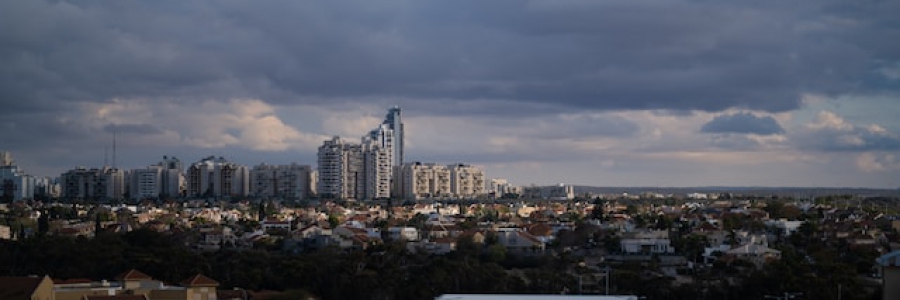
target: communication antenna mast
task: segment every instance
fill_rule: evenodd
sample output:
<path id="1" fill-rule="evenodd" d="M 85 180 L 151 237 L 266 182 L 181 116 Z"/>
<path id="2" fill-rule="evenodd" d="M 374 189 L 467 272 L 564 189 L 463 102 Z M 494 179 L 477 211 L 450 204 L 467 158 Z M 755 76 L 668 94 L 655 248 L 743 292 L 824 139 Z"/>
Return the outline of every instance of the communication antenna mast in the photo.
<path id="1" fill-rule="evenodd" d="M 112 157 L 112 167 L 115 168 L 116 168 L 116 130 L 113 130 L 113 137 L 112 152 L 113 150 Z"/>

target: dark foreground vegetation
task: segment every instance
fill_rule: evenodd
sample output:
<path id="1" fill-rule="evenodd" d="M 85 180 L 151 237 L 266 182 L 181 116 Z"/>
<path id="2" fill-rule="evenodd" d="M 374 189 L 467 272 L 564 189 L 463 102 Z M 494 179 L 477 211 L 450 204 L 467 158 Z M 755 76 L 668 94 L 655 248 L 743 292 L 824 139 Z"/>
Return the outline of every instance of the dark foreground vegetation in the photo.
<path id="1" fill-rule="evenodd" d="M 95 280 L 111 279 L 119 273 L 134 268 L 166 282 L 174 283 L 198 272 L 220 281 L 223 289 L 273 290 L 286 292 L 281 298 L 288 299 L 310 294 L 322 299 L 430 299 L 444 293 L 603 293 L 604 282 L 586 282 L 581 274 L 579 260 L 568 253 L 525 258 L 508 255 L 489 244 L 480 245 L 464 240 L 459 243 L 457 251 L 445 256 L 430 256 L 410 253 L 397 244 L 389 243 L 364 250 L 350 251 L 328 248 L 306 253 L 285 253 L 273 245 L 258 245 L 252 249 L 226 249 L 215 252 L 195 252 L 184 246 L 176 234 L 164 234 L 141 228 L 126 234 L 102 233 L 92 239 L 51 236 L 36 236 L 20 241 L 0 241 L 0 275 L 48 275 L 58 279 L 87 278 Z M 690 281 L 678 283 L 671 277 L 653 275 L 648 265 L 635 264 L 615 264 L 610 288 L 612 294 L 633 294 L 655 299 L 759 299 L 788 291 L 804 293 L 799 299 L 838 299 L 839 288 L 843 299 L 879 299 L 880 291 L 858 273 L 868 259 L 835 247 L 826 248 L 798 235 L 795 246 L 783 247 L 783 259 L 769 264 L 760 270 L 737 263 L 729 265 L 718 264 L 702 272 L 690 271 Z"/>

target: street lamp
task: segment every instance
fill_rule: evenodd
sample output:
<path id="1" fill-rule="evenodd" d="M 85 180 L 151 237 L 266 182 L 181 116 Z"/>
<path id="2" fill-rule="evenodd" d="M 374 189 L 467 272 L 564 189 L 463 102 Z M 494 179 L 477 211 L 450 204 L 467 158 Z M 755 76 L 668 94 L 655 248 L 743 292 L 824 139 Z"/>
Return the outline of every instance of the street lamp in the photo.
<path id="1" fill-rule="evenodd" d="M 606 265 L 604 269 L 605 273 L 605 294 L 608 295 L 609 295 L 610 287 L 610 283 L 611 269 L 609 265 Z"/>

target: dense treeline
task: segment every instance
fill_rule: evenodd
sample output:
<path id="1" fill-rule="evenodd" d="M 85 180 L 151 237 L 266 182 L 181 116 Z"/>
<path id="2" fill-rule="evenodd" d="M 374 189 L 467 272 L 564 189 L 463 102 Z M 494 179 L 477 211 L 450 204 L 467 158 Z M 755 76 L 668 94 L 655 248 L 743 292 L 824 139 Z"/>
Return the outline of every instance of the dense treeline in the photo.
<path id="1" fill-rule="evenodd" d="M 398 244 L 387 244 L 364 251 L 344 251 L 337 249 L 324 249 L 310 253 L 292 254 L 261 247 L 241 250 L 227 249 L 215 252 L 194 252 L 173 236 L 142 229 L 124 234 L 103 233 L 92 239 L 54 236 L 36 236 L 20 241 L 0 241 L 0 275 L 49 275 L 54 278 L 65 279 L 71 278 L 112 279 L 121 272 L 134 268 L 165 282 L 176 283 L 196 273 L 202 273 L 221 282 L 223 288 L 239 287 L 251 290 L 304 290 L 325 299 L 428 299 L 447 292 L 474 293 L 524 292 L 547 293 L 558 293 L 573 284 L 572 278 L 560 275 L 565 271 L 538 267 L 524 276 L 511 276 L 499 262 L 474 245 L 453 255 L 442 257 L 410 254 Z M 526 284 L 527 278 L 535 278 Z"/>
<path id="2" fill-rule="evenodd" d="M 399 244 L 390 243 L 361 251 L 345 251 L 330 248 L 307 253 L 287 253 L 273 245 L 241 250 L 227 249 L 215 252 L 193 252 L 174 234 L 167 234 L 141 229 L 124 234 L 102 233 L 93 239 L 52 236 L 37 236 L 20 241 L 0 241 L 0 275 L 47 275 L 62 279 L 74 278 L 111 279 L 121 272 L 134 268 L 169 283 L 176 283 L 196 273 L 203 273 L 221 282 L 224 289 L 237 287 L 253 290 L 293 291 L 291 295 L 309 293 L 324 299 L 430 299 L 445 293 L 576 293 L 581 290 L 578 260 L 569 254 L 528 258 L 517 257 L 503 253 L 502 247 L 482 246 L 462 239 L 457 251 L 445 256 L 431 256 L 409 253 Z M 855 251 L 822 245 L 814 239 L 805 239 L 800 233 L 789 245 L 783 249 L 783 259 L 769 264 L 760 271 L 739 261 L 729 264 L 718 264 L 711 269 L 694 274 L 695 281 L 675 285 L 672 278 L 654 274 L 652 266 L 637 263 L 615 265 L 610 288 L 613 294 L 636 294 L 652 299 L 757 299 L 786 292 L 803 292 L 806 299 L 837 299 L 839 286 L 843 299 L 878 299 L 878 289 L 857 275 L 871 257 L 853 257 Z"/>

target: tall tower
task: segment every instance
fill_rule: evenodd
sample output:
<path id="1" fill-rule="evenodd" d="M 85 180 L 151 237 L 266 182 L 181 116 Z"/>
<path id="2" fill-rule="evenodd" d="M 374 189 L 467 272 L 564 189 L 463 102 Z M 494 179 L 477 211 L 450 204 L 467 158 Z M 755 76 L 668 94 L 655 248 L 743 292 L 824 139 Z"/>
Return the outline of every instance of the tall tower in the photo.
<path id="1" fill-rule="evenodd" d="M 0 166 L 10 166 L 14 163 L 11 155 L 10 152 L 6 151 L 2 151 L 1 153 L 0 151 Z"/>
<path id="2" fill-rule="evenodd" d="M 391 148 L 392 156 L 392 162 L 394 166 L 402 166 L 404 158 L 404 126 L 401 119 L 401 110 L 399 106 L 395 106 L 389 110 L 385 118 L 383 124 L 388 126 L 393 132 L 393 143 Z"/>
<path id="3" fill-rule="evenodd" d="M 346 143 L 336 136 L 329 140 L 325 141 L 318 149 L 318 164 L 319 180 L 317 189 L 319 193 L 325 197 L 348 199 L 365 199 L 362 193 L 365 189 L 365 181 L 364 158 L 361 145 L 350 143 Z"/>

